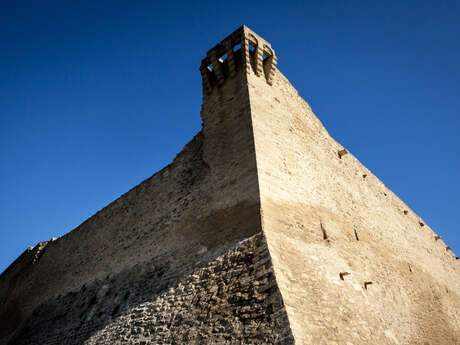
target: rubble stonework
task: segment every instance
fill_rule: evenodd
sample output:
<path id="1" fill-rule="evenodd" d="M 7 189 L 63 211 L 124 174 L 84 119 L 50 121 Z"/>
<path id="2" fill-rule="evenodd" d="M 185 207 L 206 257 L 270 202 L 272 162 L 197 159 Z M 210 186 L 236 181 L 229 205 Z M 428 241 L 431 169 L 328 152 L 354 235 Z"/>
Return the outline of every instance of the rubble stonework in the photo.
<path id="1" fill-rule="evenodd" d="M 71 344 L 205 344 L 294 344 L 281 298 L 277 288 L 266 243 L 260 233 L 243 241 L 211 255 L 199 268 L 184 267 L 180 275 L 168 276 L 169 266 L 157 266 L 155 261 L 136 265 L 120 273 L 90 282 L 79 289 L 45 302 L 35 309 L 33 317 L 28 319 L 20 335 L 9 343 L 13 345 L 46 344 L 50 345 Z"/>
<path id="2" fill-rule="evenodd" d="M 369 171 L 346 149 L 332 138 L 304 100 L 276 67 L 277 58 L 271 44 L 243 25 L 209 51 L 200 66 L 203 84 L 202 129 L 174 160 L 171 164 L 100 211 L 77 228 L 59 239 L 41 243 L 22 254 L 0 277 L 0 345 L 59 344 L 348 344 L 435 344 L 452 345 L 460 343 L 460 286 L 459 261 L 430 227 Z"/>

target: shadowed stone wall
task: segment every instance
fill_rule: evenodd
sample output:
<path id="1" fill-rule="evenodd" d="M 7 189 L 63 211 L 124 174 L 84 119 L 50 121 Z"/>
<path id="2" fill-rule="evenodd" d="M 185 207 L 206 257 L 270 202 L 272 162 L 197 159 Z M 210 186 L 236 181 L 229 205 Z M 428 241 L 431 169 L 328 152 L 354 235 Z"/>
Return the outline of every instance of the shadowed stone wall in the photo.
<path id="1" fill-rule="evenodd" d="M 149 304 L 160 308 L 156 317 L 150 308 L 147 315 L 139 314 L 138 323 L 150 323 L 151 343 L 174 343 L 172 339 L 181 339 L 184 344 L 196 337 L 196 342 L 228 344 L 231 338 L 249 343 L 274 342 L 289 343 L 290 332 L 276 286 L 261 292 L 256 285 L 263 285 L 270 266 L 268 255 L 261 257 L 251 252 L 238 252 L 237 257 L 244 256 L 247 264 L 238 263 L 233 267 L 233 253 L 225 254 L 227 250 L 261 232 L 260 203 L 252 125 L 246 76 L 245 57 L 240 48 L 232 57 L 234 65 L 231 78 L 227 75 L 229 60 L 221 63 L 222 71 L 229 79 L 210 93 L 204 92 L 202 109 L 203 129 L 184 149 L 171 164 L 100 211 L 77 228 L 59 239 L 43 243 L 25 253 L 0 276 L 0 345 L 13 338 L 15 344 L 34 343 L 35 336 L 49 343 L 60 343 L 62 337 L 75 344 L 85 341 L 97 343 L 99 334 L 109 335 L 120 327 L 126 330 L 132 323 L 122 326 L 129 319 L 137 317 L 139 309 Z M 210 310 L 205 318 L 194 309 L 204 308 L 204 301 L 214 302 L 209 298 L 217 292 L 208 290 L 221 283 L 229 287 L 216 294 L 221 300 L 222 312 L 234 315 L 225 323 L 220 315 Z M 195 335 L 183 335 L 184 330 L 171 320 L 177 313 L 189 318 L 197 330 Z M 115 282 L 113 286 L 108 282 L 132 271 L 124 285 Z M 124 289 L 141 294 L 138 299 L 133 295 L 123 303 Z M 146 278 L 138 269 L 148 271 L 151 264 L 156 267 Z M 91 293 L 98 289 L 112 291 L 104 298 L 106 292 Z M 217 251 L 224 257 L 217 258 L 208 255 Z M 248 29 L 239 30 L 240 42 Z M 171 284 L 172 292 L 163 285 L 163 281 Z M 113 310 L 117 304 L 124 316 Z M 128 332 L 129 342 L 137 337 Z M 202 302 L 191 298 L 195 292 Z M 179 289 L 179 282 L 186 285 L 183 291 Z M 254 304 L 254 310 L 250 309 L 245 303 Z M 216 79 L 211 76 L 210 85 L 214 85 Z M 257 265 L 258 258 L 264 261 L 263 265 Z M 140 273 L 141 284 L 135 276 Z M 163 272 L 161 277 L 154 276 L 158 272 Z M 244 320 L 253 317 L 253 321 Z"/>
<path id="2" fill-rule="evenodd" d="M 27 321 L 21 333 L 11 341 L 10 345 L 55 344 L 226 344 L 294 344 L 271 266 L 270 258 L 263 235 L 259 234 L 232 246 L 226 246 L 204 256 L 201 262 L 183 267 L 180 273 L 172 275 L 168 263 L 161 265 L 155 260 L 135 265 L 114 275 L 109 275 L 103 279 L 92 281 L 78 289 L 49 300 L 38 307 Z"/>
<path id="3" fill-rule="evenodd" d="M 277 58 L 269 43 L 244 26 L 210 50 L 202 61 L 200 69 L 203 81 L 202 130 L 168 166 L 106 207 L 67 235 L 29 249 L 0 276 L 0 345 L 57 344 L 307 344 L 315 345 L 426 344 L 458 345 L 460 341 L 460 284 L 459 261 L 446 244 L 407 206 L 353 156 L 330 136 L 303 99 L 276 67 Z"/>

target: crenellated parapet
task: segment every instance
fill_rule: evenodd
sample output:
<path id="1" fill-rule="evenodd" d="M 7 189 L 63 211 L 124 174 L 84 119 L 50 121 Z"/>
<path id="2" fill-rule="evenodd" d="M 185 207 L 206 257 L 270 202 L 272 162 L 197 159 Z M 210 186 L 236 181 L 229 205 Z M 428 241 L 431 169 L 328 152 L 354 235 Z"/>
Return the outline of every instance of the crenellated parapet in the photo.
<path id="1" fill-rule="evenodd" d="M 201 61 L 200 71 L 202 76 L 203 88 L 203 93 L 212 93 L 212 91 L 222 85 L 227 79 L 235 76 L 239 70 L 243 70 L 247 73 L 253 72 L 259 77 L 265 78 L 268 84 L 272 85 L 273 78 L 277 62 L 277 58 L 273 49 L 269 43 L 247 27 L 243 25 L 214 47 L 208 51 L 206 57 Z"/>

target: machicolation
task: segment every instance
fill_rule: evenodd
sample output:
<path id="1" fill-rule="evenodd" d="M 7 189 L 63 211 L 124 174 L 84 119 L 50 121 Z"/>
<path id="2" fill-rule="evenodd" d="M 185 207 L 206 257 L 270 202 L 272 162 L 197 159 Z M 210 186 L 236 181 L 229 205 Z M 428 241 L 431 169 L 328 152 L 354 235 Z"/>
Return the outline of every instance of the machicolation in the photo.
<path id="1" fill-rule="evenodd" d="M 243 25 L 208 51 L 200 66 L 203 86 L 202 129 L 182 150 L 172 163 L 117 199 L 66 235 L 28 249 L 0 275 L 0 345 L 184 344 L 369 345 L 460 344 L 460 278 L 458 258 L 432 229 L 392 192 L 350 152 L 332 138 L 308 105 L 277 67 L 277 57 L 270 43 Z"/>

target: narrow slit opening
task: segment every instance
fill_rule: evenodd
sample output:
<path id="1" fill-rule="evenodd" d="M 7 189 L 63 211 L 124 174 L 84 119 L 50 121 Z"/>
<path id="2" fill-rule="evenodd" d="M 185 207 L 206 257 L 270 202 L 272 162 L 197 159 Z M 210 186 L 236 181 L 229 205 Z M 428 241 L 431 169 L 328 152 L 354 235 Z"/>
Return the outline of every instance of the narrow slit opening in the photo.
<path id="1" fill-rule="evenodd" d="M 355 237 L 357 241 L 360 241 L 358 234 L 355 228 L 354 231 Z"/>
<path id="2" fill-rule="evenodd" d="M 326 230 L 323 226 L 321 222 L 320 225 L 322 232 L 323 236 L 323 240 L 328 240 L 328 236 Z"/>
<path id="3" fill-rule="evenodd" d="M 236 44 L 233 48 L 233 51 L 236 52 L 241 49 L 241 43 Z"/>

